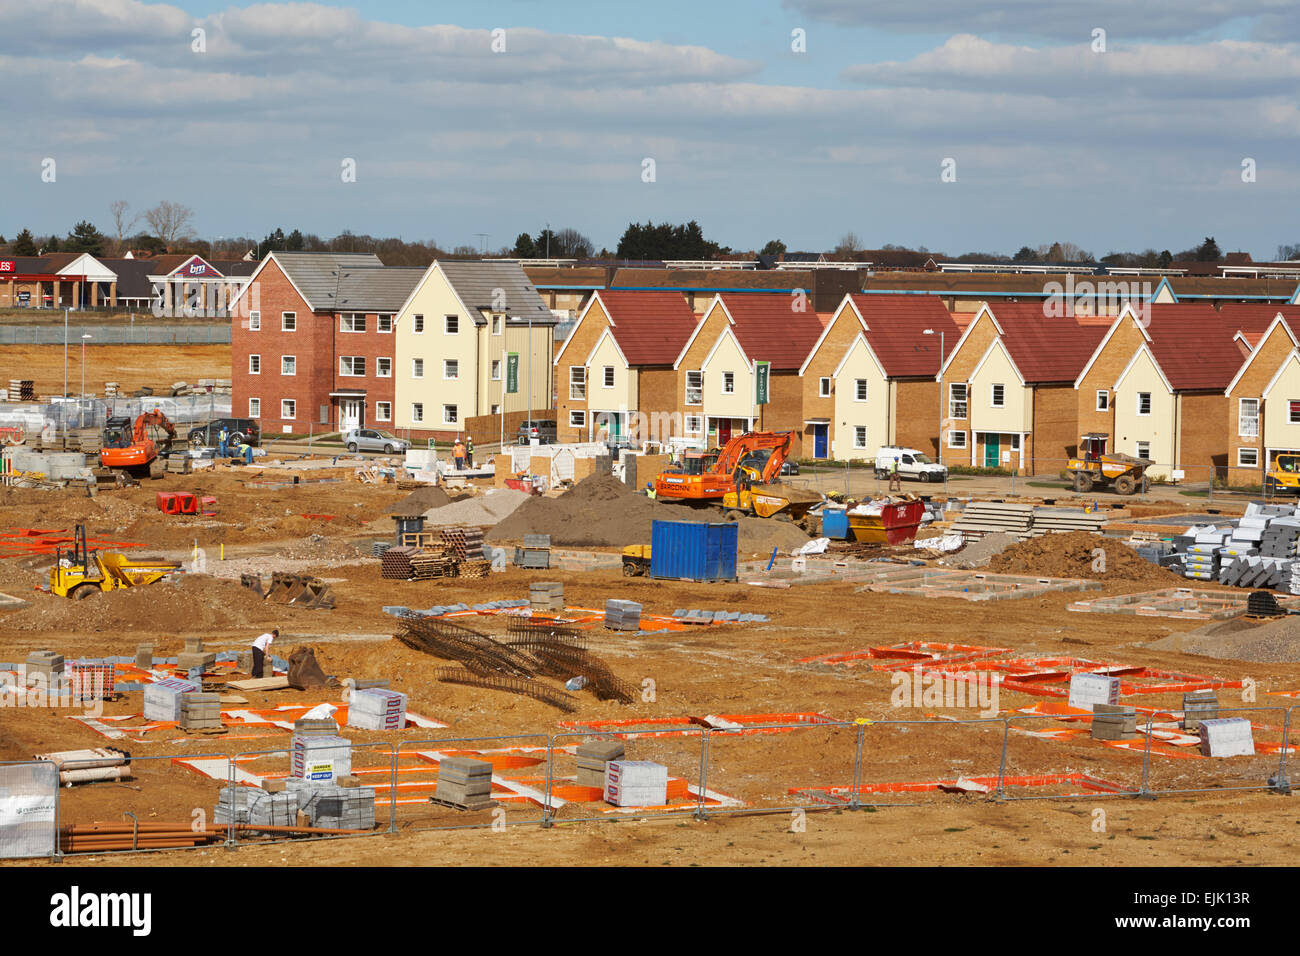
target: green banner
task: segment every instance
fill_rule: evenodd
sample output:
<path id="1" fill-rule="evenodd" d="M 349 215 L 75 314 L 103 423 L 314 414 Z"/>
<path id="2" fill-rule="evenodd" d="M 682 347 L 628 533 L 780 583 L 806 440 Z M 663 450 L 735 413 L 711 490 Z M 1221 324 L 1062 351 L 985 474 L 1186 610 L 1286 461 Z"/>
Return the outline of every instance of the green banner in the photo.
<path id="1" fill-rule="evenodd" d="M 755 362 L 755 404 L 760 405 L 768 404 L 770 399 L 770 361 Z"/>
<path id="2" fill-rule="evenodd" d="M 507 393 L 513 394 L 518 392 L 518 382 L 519 354 L 516 352 L 511 352 L 507 354 L 507 367 L 506 390 Z"/>

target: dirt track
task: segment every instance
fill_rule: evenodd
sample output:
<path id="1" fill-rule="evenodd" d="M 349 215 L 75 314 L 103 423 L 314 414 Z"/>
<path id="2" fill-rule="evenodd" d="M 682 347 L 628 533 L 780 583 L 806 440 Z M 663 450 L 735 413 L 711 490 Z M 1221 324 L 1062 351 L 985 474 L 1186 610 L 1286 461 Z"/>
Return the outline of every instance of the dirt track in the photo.
<path id="1" fill-rule="evenodd" d="M 102 394 L 105 381 L 118 381 L 121 393 L 127 395 L 144 385 L 158 389 L 180 381 L 194 382 L 199 378 L 231 378 L 231 345 L 171 345 L 164 347 L 141 345 L 86 345 L 85 352 L 85 383 L 88 394 Z M 7 345 L 3 348 L 5 385 L 10 378 L 33 379 L 37 395 L 63 394 L 65 352 L 62 345 Z M 67 349 L 67 387 L 74 395 L 80 391 L 82 379 L 81 342 L 77 337 Z"/>

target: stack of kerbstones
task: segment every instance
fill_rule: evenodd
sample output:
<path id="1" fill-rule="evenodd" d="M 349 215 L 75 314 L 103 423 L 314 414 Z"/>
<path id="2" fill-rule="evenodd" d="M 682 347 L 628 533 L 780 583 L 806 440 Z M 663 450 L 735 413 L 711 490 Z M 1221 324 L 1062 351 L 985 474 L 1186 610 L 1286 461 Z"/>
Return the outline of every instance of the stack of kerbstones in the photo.
<path id="1" fill-rule="evenodd" d="M 250 825 L 277 826 L 291 826 L 295 825 L 298 806 L 295 795 L 286 791 L 271 792 L 241 788 L 250 792 L 246 799 L 248 812 L 247 821 Z"/>
<path id="2" fill-rule="evenodd" d="M 239 824 L 247 824 L 249 820 L 249 798 L 255 791 L 248 787 L 238 786 L 225 786 L 220 790 L 217 804 L 214 810 L 213 819 L 214 823 L 227 826 L 232 823 Z"/>
<path id="3" fill-rule="evenodd" d="M 185 651 L 178 655 L 177 662 L 178 669 L 188 673 L 194 670 L 207 671 L 215 665 L 216 653 L 204 652 L 202 638 L 185 638 Z"/>
<path id="4" fill-rule="evenodd" d="M 62 677 L 65 667 L 65 656 L 46 649 L 30 652 L 26 662 L 26 673 L 29 678 L 35 674 L 39 674 L 43 677 L 46 687 L 52 686 L 55 680 Z"/>
<path id="5" fill-rule="evenodd" d="M 564 607 L 564 586 L 562 582 L 531 582 L 529 591 L 530 605 L 533 609 L 543 610 L 562 611 Z"/>
<path id="6" fill-rule="evenodd" d="M 481 810 L 495 805 L 491 798 L 492 763 L 466 758 L 446 758 L 439 762 L 435 801 L 467 810 Z"/>
<path id="7" fill-rule="evenodd" d="M 181 730 L 192 731 L 206 731 L 223 729 L 221 718 L 219 695 L 215 693 L 185 692 L 180 695 L 179 725 Z"/>
<path id="8" fill-rule="evenodd" d="M 610 599 L 606 601 L 604 625 L 607 629 L 627 631 L 639 631 L 642 605 L 636 602 L 617 599 Z"/>
<path id="9" fill-rule="evenodd" d="M 1091 723 L 1091 735 L 1093 739 L 1110 741 L 1129 740 L 1137 736 L 1135 707 L 1097 703 L 1093 707 L 1093 717 Z"/>
<path id="10" fill-rule="evenodd" d="M 1219 704 L 1216 693 L 1212 690 L 1199 690 L 1185 693 L 1183 697 L 1183 710 L 1182 729 L 1188 733 L 1199 733 L 1200 721 L 1218 718 Z"/>
<path id="11" fill-rule="evenodd" d="M 576 751 L 577 772 L 576 785 L 603 789 L 605 785 L 606 765 L 609 761 L 621 760 L 625 754 L 624 744 L 619 741 L 594 741 L 579 746 Z"/>
<path id="12" fill-rule="evenodd" d="M 373 829 L 375 822 L 375 793 L 373 788 L 332 786 L 327 788 L 317 788 L 307 793 L 305 802 L 300 795 L 298 808 L 307 814 L 313 826 L 327 829 L 366 830 Z"/>

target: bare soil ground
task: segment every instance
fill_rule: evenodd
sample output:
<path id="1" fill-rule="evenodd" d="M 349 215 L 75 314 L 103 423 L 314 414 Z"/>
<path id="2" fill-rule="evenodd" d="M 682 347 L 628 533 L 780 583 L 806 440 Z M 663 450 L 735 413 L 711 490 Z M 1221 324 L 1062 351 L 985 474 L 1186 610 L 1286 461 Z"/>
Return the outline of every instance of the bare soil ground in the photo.
<path id="1" fill-rule="evenodd" d="M 158 389 L 180 381 L 194 382 L 199 378 L 231 378 L 231 348 L 230 344 L 153 346 L 143 345 L 88 345 L 85 350 L 85 389 L 92 394 L 102 394 L 105 381 L 118 381 L 121 394 L 128 394 L 144 385 Z M 62 345 L 5 345 L 3 352 L 5 363 L 1 372 L 7 385 L 8 379 L 32 379 L 38 395 L 64 393 L 64 349 Z M 75 394 L 80 391 L 82 372 L 80 339 L 75 339 L 67 350 L 67 389 Z"/>
<path id="2" fill-rule="evenodd" d="M 197 545 L 209 572 L 139 591 L 99 596 L 89 609 L 31 590 L 45 578 L 40 562 L 0 557 L 0 589 L 32 602 L 29 608 L 0 615 L 0 660 L 21 662 L 32 649 L 50 647 L 68 655 L 133 655 L 137 643 L 153 640 L 157 655 L 176 654 L 187 636 L 202 636 L 211 649 L 240 649 L 270 625 L 282 629 L 277 653 L 310 645 L 328 675 L 383 678 L 410 695 L 410 710 L 451 725 L 445 731 L 345 732 L 357 744 L 499 735 L 559 733 L 559 721 L 765 713 L 820 713 L 844 721 L 865 717 L 863 783 L 918 781 L 996 774 L 1002 751 L 1001 725 L 955 724 L 930 717 L 976 718 L 979 708 L 897 705 L 899 684 L 866 662 L 851 668 L 799 663 L 802 658 L 912 640 L 989 645 L 1028 655 L 1082 658 L 1257 682 L 1257 707 L 1292 703 L 1264 692 L 1300 688 L 1300 663 L 1261 664 L 1201 657 L 1142 645 L 1196 628 L 1198 621 L 1068 613 L 1076 592 L 1010 601 L 970 602 L 860 592 L 849 582 L 776 589 L 629 579 L 616 572 L 509 571 L 479 580 L 389 581 L 368 547 L 379 535 L 365 524 L 385 515 L 407 492 L 349 481 L 275 489 L 251 487 L 232 471 L 196 477 L 175 476 L 97 498 L 0 488 L 0 528 L 67 527 L 84 517 L 93 532 L 145 544 L 140 552 L 187 559 Z M 277 865 L 490 863 L 499 864 L 1105 864 L 1288 863 L 1296 814 L 1275 794 L 1222 789 L 1261 783 L 1275 770 L 1278 756 L 1216 760 L 1152 756 L 1152 788 L 1211 788 L 1219 792 L 1140 801 L 1097 795 L 1068 800 L 992 803 L 985 797 L 934 793 L 878 795 L 878 811 L 809 813 L 805 832 L 791 832 L 790 789 L 851 785 L 857 727 L 712 738 L 707 786 L 768 814 L 733 819 L 579 822 L 573 814 L 599 810 L 594 803 L 563 813 L 555 830 L 536 828 L 537 807 L 508 804 L 506 832 L 425 833 L 417 828 L 490 821 L 490 817 L 401 804 L 398 835 L 256 847 L 95 858 L 97 862 L 136 865 Z M 638 600 L 650 614 L 693 608 L 761 612 L 770 621 L 654 634 L 588 630 L 592 647 L 622 679 L 654 691 L 625 706 L 578 691 L 573 715 L 524 696 L 437 682 L 433 671 L 444 663 L 393 640 L 398 621 L 380 610 L 386 603 L 416 607 L 527 597 L 529 581 L 562 580 L 568 605 L 601 608 L 608 597 Z M 241 752 L 287 745 L 287 735 L 179 740 L 167 731 L 141 743 L 107 741 L 68 717 L 69 711 L 10 708 L 0 711 L 0 761 L 48 751 L 116 744 L 136 756 L 132 785 L 98 784 L 63 790 L 63 822 L 119 820 L 128 809 L 144 820 L 190 821 L 193 809 L 214 807 L 219 784 L 158 756 Z M 1012 733 L 1006 762 L 1011 775 L 1083 772 L 1133 787 L 1141 777 L 1142 754 L 1108 748 L 1087 738 L 1047 739 Z M 240 571 L 313 573 L 333 583 L 337 609 L 310 611 L 261 604 L 237 585 Z M 628 757 L 662 761 L 674 777 L 697 777 L 699 735 L 628 740 Z M 164 517 L 153 505 L 157 490 L 197 490 L 217 496 L 216 518 Z M 337 692 L 289 690 L 245 695 L 253 708 L 337 699 Z M 1004 713 L 1052 699 L 1004 691 L 997 703 Z M 1151 589 L 1152 582 L 1101 577 L 1102 594 Z M 139 713 L 139 692 L 103 706 L 108 715 Z M 1179 693 L 1128 698 L 1141 706 L 1179 707 Z M 1013 715 L 1012 726 L 1041 730 L 1065 725 Z M 492 634 L 505 631 L 501 618 L 477 617 L 469 623 Z M 285 770 L 282 756 L 262 758 L 253 769 Z M 1258 723 L 1281 728 L 1281 711 L 1253 715 Z M 380 756 L 357 750 L 356 765 L 383 765 Z M 1225 706 L 1241 706 L 1240 690 L 1219 691 Z M 572 773 L 571 758 L 559 758 L 556 774 Z M 1277 739 L 1280 731 L 1259 728 L 1256 739 Z M 1105 830 L 1097 832 L 1096 808 L 1105 810 Z"/>

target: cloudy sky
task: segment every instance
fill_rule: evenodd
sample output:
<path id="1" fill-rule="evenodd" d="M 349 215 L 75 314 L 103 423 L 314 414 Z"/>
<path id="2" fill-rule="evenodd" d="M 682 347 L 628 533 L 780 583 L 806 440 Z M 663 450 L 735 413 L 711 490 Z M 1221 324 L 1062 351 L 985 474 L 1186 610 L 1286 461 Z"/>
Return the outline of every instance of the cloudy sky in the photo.
<path id="1" fill-rule="evenodd" d="M 120 0 L 0 0 L 0 84 L 6 133 L 0 140 L 0 233 L 66 231 L 82 217 L 110 231 L 109 202 L 121 198 L 140 208 L 170 198 L 194 207 L 201 236 L 262 235 L 279 225 L 331 236 L 345 229 L 442 243 L 505 246 L 521 231 L 572 225 L 611 250 L 629 220 L 699 220 L 710 238 L 743 249 L 780 237 L 791 249 L 825 249 L 851 229 L 870 247 L 890 242 L 956 253 L 1070 240 L 1099 255 L 1115 249 L 1186 249 L 1212 233 L 1223 248 L 1271 258 L 1278 244 L 1300 242 L 1293 214 L 1300 196 L 1300 5 L 1292 0 L 999 0 L 657 0 L 653 3 L 548 0 L 255 4 L 200 0 L 170 4 Z M 355 160 L 356 182 L 342 182 L 344 160 Z M 941 181 L 944 160 L 954 160 L 955 182 Z M 41 181 L 46 159 L 55 160 L 55 182 Z M 645 159 L 654 159 L 654 182 L 643 182 Z M 1255 182 L 1243 182 L 1243 161 L 1250 159 Z"/>

